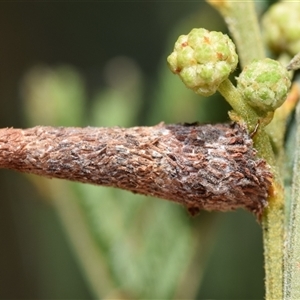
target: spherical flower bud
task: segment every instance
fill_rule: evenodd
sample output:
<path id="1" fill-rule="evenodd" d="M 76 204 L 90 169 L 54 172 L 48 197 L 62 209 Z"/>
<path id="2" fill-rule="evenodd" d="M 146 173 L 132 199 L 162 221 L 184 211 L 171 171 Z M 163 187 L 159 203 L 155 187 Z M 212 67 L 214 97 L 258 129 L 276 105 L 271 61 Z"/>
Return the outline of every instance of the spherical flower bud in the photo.
<path id="1" fill-rule="evenodd" d="M 173 73 L 178 74 L 187 87 L 193 90 L 198 94 L 205 96 L 209 96 L 215 93 L 221 83 L 228 77 L 230 73 L 234 71 L 238 62 L 238 58 L 234 44 L 228 36 L 220 32 L 210 31 L 201 28 L 199 29 L 194 29 L 187 35 L 181 35 L 175 44 L 174 50 L 167 59 L 169 67 Z"/>
<path id="2" fill-rule="evenodd" d="M 273 111 L 277 108 L 282 105 L 286 98 L 291 85 L 288 70 L 277 61 L 268 58 L 261 60 L 257 60 L 246 66 L 240 75 L 237 79 L 237 88 L 249 105 L 258 111 L 263 112 L 268 112 Z"/>
<path id="3" fill-rule="evenodd" d="M 291 2 L 285 1 L 287 2 L 280 2 L 273 5 L 270 8 L 265 14 L 262 19 L 262 23 L 264 34 L 264 38 L 268 46 L 276 53 L 287 52 L 293 56 L 299 52 L 300 52 L 300 2 L 298 1 Z"/>

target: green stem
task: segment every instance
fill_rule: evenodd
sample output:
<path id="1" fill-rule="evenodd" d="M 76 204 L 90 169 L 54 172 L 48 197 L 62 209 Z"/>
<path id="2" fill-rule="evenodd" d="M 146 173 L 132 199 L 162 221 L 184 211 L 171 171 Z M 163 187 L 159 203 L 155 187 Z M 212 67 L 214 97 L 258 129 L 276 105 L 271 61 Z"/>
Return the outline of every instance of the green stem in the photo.
<path id="1" fill-rule="evenodd" d="M 239 57 L 242 68 L 255 59 L 262 59 L 265 57 L 265 53 L 260 30 L 254 3 L 253 1 L 236 1 L 226 0 L 220 1 L 206 0 L 219 11 L 223 17 L 228 27 L 236 45 L 238 49 Z"/>
<path id="2" fill-rule="evenodd" d="M 241 94 L 239 92 L 229 79 L 225 79 L 220 85 L 218 89 L 218 90 L 221 94 L 231 106 L 234 110 L 237 115 L 246 123 L 247 127 L 250 132 L 254 130 L 256 126 L 259 122 L 259 117 L 257 113 L 248 105 L 244 101 Z"/>
<path id="3" fill-rule="evenodd" d="M 265 268 L 265 282 L 266 294 L 265 299 L 270 300 L 278 299 L 282 299 L 283 293 L 283 246 L 284 224 L 284 196 L 280 187 L 279 187 L 275 195 L 268 198 L 269 204 L 264 213 L 262 221 L 263 234 L 264 246 Z"/>

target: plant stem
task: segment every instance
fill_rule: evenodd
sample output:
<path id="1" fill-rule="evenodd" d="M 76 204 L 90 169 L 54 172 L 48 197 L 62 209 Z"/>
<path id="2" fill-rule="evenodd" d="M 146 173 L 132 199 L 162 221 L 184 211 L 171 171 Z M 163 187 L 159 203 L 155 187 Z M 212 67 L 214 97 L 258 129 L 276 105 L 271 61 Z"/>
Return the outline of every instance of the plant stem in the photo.
<path id="1" fill-rule="evenodd" d="M 269 300 L 278 299 L 282 299 L 283 291 L 283 269 L 283 245 L 284 223 L 284 198 L 282 190 L 280 186 L 276 189 L 276 193 L 268 199 L 269 204 L 264 213 L 263 217 L 262 222 L 264 245 L 265 269 L 265 284 L 266 292 L 265 299 Z"/>
<path id="2" fill-rule="evenodd" d="M 241 118 L 239 119 L 245 122 L 250 133 L 254 130 L 260 119 L 257 113 L 248 105 L 245 102 L 241 95 L 236 88 L 229 79 L 225 79 L 220 85 L 218 89 L 218 90 L 221 94 L 231 106 L 234 110 L 234 112 Z"/>

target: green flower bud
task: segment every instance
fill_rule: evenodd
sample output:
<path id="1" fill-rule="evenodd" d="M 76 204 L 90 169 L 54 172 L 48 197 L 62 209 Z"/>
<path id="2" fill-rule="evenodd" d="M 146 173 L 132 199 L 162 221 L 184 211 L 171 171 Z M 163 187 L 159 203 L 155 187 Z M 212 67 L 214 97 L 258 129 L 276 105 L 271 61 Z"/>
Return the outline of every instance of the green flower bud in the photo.
<path id="1" fill-rule="evenodd" d="M 288 70 L 277 61 L 268 58 L 261 60 L 257 60 L 246 66 L 240 75 L 237 79 L 237 88 L 249 105 L 261 112 L 268 112 L 273 111 L 277 108 L 282 105 L 286 98 L 291 85 Z"/>
<path id="2" fill-rule="evenodd" d="M 175 44 L 174 50 L 167 59 L 169 67 L 173 73 L 178 74 L 187 87 L 193 90 L 198 94 L 205 96 L 209 96 L 215 93 L 221 83 L 228 77 L 230 73 L 234 71 L 238 62 L 238 57 L 235 50 L 235 46 L 228 36 L 220 32 L 210 31 L 201 28 L 199 29 L 194 29 L 187 35 L 181 35 Z"/>
<path id="3" fill-rule="evenodd" d="M 273 5 L 270 8 L 263 17 L 262 22 L 264 33 L 264 38 L 268 46 L 276 53 L 287 52 L 293 56 L 300 51 L 300 4 L 299 0 L 294 2 L 280 2 Z"/>

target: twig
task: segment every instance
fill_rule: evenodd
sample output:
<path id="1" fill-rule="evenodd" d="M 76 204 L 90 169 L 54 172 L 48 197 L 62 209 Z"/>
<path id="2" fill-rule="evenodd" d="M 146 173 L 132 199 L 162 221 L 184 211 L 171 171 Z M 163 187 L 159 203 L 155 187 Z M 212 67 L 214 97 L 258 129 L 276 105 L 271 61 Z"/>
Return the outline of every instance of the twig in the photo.
<path id="1" fill-rule="evenodd" d="M 242 207 L 248 209 L 260 217 L 265 206 L 272 177 L 268 166 L 263 159 L 255 158 L 256 151 L 252 146 L 252 141 L 245 129 L 237 124 L 197 125 L 166 125 L 162 123 L 152 127 L 115 128 L 92 128 L 36 127 L 28 129 L 18 129 L 10 128 L 0 129 L 0 168 L 14 169 L 23 172 L 106 186 L 111 186 L 142 194 L 155 196 L 181 203 L 193 214 L 197 213 L 200 209 L 225 211 Z"/>

